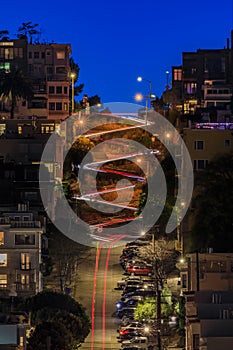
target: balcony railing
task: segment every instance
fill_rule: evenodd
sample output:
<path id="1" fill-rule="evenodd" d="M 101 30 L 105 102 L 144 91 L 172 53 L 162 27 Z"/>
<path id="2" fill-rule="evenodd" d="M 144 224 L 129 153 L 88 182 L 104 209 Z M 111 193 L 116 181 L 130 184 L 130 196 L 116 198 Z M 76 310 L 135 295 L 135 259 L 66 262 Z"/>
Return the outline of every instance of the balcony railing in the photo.
<path id="1" fill-rule="evenodd" d="M 16 282 L 16 291 L 19 292 L 35 292 L 36 290 L 36 285 L 35 283 L 23 284 L 19 282 Z"/>
<path id="2" fill-rule="evenodd" d="M 14 228 L 41 228 L 41 222 L 39 221 L 11 221 L 11 227 Z"/>

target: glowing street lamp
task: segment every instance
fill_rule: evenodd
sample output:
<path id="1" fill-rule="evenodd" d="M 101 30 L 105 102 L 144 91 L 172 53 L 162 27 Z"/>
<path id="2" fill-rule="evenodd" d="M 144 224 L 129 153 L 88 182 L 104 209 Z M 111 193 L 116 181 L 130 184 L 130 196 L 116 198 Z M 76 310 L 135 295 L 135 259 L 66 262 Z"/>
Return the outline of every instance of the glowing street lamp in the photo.
<path id="1" fill-rule="evenodd" d="M 71 110 L 73 115 L 74 111 L 74 82 L 76 75 L 74 72 L 71 72 L 70 77 L 71 77 L 72 87 L 72 94 L 71 101 L 72 105 Z"/>
<path id="2" fill-rule="evenodd" d="M 154 98 L 155 96 L 156 95 L 152 94 L 152 81 L 144 78 L 140 76 L 138 76 L 137 79 L 138 83 L 139 82 L 145 81 L 149 83 L 149 95 L 146 95 L 146 108 L 145 123 L 147 126 L 148 116 L 148 98 L 149 100 L 149 105 L 151 108 L 151 98 Z"/>

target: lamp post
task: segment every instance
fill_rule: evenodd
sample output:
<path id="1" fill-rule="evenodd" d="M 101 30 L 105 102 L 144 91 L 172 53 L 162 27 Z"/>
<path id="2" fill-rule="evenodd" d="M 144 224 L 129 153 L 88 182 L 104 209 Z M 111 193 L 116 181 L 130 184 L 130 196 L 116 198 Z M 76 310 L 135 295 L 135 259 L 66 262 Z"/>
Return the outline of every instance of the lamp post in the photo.
<path id="1" fill-rule="evenodd" d="M 76 75 L 74 72 L 71 72 L 70 77 L 71 77 L 72 87 L 72 93 L 71 102 L 72 104 L 71 107 L 72 105 L 71 110 L 73 115 L 74 111 L 74 82 Z"/>
<path id="2" fill-rule="evenodd" d="M 170 86 L 169 81 L 169 72 L 167 69 L 166 74 L 166 90 L 170 89 L 169 88 L 169 84 Z"/>
<path id="3" fill-rule="evenodd" d="M 140 82 L 145 81 L 149 83 L 149 95 L 146 95 L 146 108 L 145 123 L 147 126 L 148 116 L 148 98 L 149 100 L 149 107 L 151 107 L 152 90 L 152 81 L 144 78 L 140 76 L 138 76 L 137 81 Z"/>

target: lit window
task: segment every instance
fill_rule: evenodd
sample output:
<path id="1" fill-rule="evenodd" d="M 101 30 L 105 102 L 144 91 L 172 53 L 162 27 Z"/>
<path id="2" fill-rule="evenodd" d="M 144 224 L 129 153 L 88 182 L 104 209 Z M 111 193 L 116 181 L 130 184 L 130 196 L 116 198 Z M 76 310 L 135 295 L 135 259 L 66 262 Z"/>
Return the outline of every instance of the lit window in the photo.
<path id="1" fill-rule="evenodd" d="M 57 51 L 57 59 L 65 59 L 65 51 Z"/>
<path id="2" fill-rule="evenodd" d="M 2 230 L 0 233 L 0 245 L 4 245 L 4 233 Z"/>
<path id="3" fill-rule="evenodd" d="M 64 103 L 64 110 L 67 111 L 68 109 L 68 103 Z"/>
<path id="4" fill-rule="evenodd" d="M 182 79 L 182 69 L 174 69 L 173 74 L 174 80 L 179 81 L 183 80 Z"/>
<path id="5" fill-rule="evenodd" d="M 25 286 L 25 285 L 29 285 L 30 277 L 28 274 L 22 274 L 21 277 L 21 284 Z"/>
<path id="6" fill-rule="evenodd" d="M 24 337 L 20 336 L 20 339 L 19 346 L 22 347 L 24 346 Z"/>
<path id="7" fill-rule="evenodd" d="M 0 288 L 6 288 L 7 286 L 7 274 L 0 274 Z"/>
<path id="8" fill-rule="evenodd" d="M 21 269 L 24 270 L 29 270 L 31 268 L 30 255 L 31 254 L 25 253 L 21 253 Z"/>
<path id="9" fill-rule="evenodd" d="M 5 253 L 1 254 L 0 255 L 0 267 L 4 267 L 7 266 L 7 254 Z"/>

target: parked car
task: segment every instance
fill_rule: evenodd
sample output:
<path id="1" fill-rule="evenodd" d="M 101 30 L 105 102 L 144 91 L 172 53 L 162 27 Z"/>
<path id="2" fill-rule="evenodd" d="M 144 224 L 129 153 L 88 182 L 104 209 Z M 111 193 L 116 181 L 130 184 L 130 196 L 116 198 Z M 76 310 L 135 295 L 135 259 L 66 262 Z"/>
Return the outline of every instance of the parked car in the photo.
<path id="1" fill-rule="evenodd" d="M 136 282 L 141 283 L 142 279 L 141 281 L 140 277 L 130 276 L 126 278 L 121 280 L 117 281 L 117 288 L 119 289 L 123 289 L 127 284 L 131 282 L 135 282 L 138 281 Z"/>
<path id="2" fill-rule="evenodd" d="M 152 265 L 145 265 L 135 264 L 127 267 L 127 268 L 126 272 L 132 275 L 152 275 L 153 273 L 153 269 Z"/>
<path id="3" fill-rule="evenodd" d="M 145 298 L 146 297 L 152 297 L 156 296 L 156 292 L 154 288 L 148 289 L 150 288 L 140 288 L 142 289 L 138 289 L 132 292 L 124 294 L 122 292 L 122 296 L 121 301 L 125 301 L 126 298 L 129 298 L 133 296 L 141 296 Z"/>
<path id="4" fill-rule="evenodd" d="M 145 346 L 146 350 L 149 342 L 147 337 L 145 336 L 136 336 L 130 339 L 124 340 L 122 342 L 122 347 L 126 346 L 135 345 Z"/>
<path id="5" fill-rule="evenodd" d="M 136 306 L 134 305 L 130 307 L 129 306 L 125 307 L 124 307 L 120 310 L 117 312 L 117 316 L 120 318 L 122 318 L 124 316 L 134 316 L 134 312 L 136 308 Z"/>

